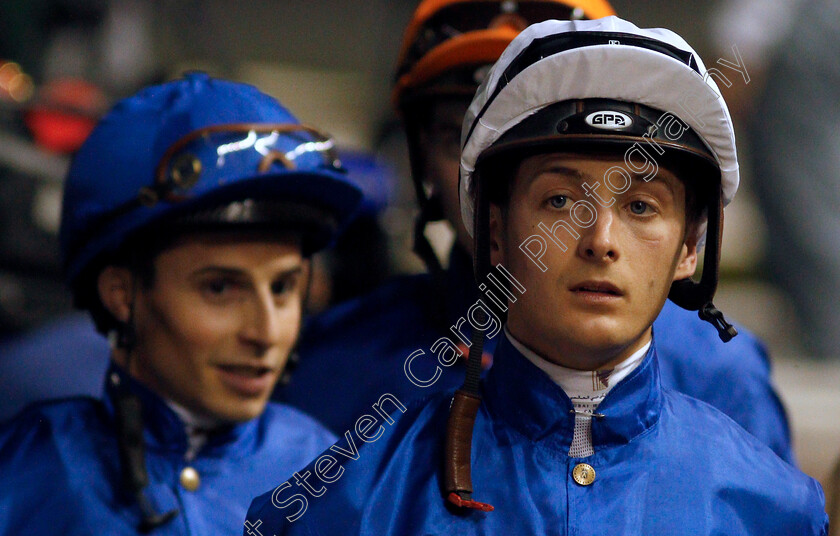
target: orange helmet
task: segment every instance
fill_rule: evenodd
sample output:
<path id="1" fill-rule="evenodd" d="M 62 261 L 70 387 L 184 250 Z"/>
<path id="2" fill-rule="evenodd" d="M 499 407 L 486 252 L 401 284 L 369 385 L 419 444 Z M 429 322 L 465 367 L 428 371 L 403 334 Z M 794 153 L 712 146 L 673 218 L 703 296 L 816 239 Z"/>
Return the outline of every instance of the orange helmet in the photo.
<path id="1" fill-rule="evenodd" d="M 422 0 L 406 29 L 399 57 L 392 102 L 401 116 L 406 132 L 412 179 L 420 208 L 414 228 L 414 249 L 432 274 L 441 274 L 441 264 L 424 234 L 426 223 L 444 218 L 439 196 L 429 193 L 423 181 L 426 156 L 419 144 L 419 131 L 427 116 L 426 105 L 437 97 L 457 97 L 469 102 L 490 66 L 497 61 L 508 44 L 527 26 L 547 20 L 596 19 L 616 14 L 607 0 Z"/>
<path id="2" fill-rule="evenodd" d="M 528 25 L 550 19 L 594 19 L 616 14 L 607 0 L 422 0 L 405 31 L 399 58 L 395 85 L 392 96 L 394 105 L 401 108 L 405 100 L 420 94 L 472 94 L 481 81 L 481 68 L 494 63 L 514 37 Z"/>

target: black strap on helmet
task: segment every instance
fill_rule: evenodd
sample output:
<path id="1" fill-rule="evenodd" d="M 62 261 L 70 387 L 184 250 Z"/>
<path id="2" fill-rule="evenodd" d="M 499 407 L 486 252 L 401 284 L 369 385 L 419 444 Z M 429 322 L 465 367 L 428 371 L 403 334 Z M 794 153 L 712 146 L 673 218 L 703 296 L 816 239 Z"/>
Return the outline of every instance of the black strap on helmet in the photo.
<path id="1" fill-rule="evenodd" d="M 672 283 L 668 298 L 678 305 L 688 310 L 697 310 L 699 318 L 712 324 L 717 330 L 719 336 L 723 342 L 728 342 L 738 333 L 734 326 L 728 323 L 721 312 L 714 305 L 712 301 L 718 284 L 720 252 L 723 223 L 723 218 L 721 186 L 719 182 L 708 204 L 708 212 L 707 243 L 705 247 L 703 271 L 699 283 L 688 278 Z"/>
<path id="2" fill-rule="evenodd" d="M 122 384 L 117 373 L 113 371 L 109 377 L 111 396 L 115 408 L 118 446 L 121 465 L 123 486 L 136 500 L 143 516 L 138 526 L 138 531 L 145 534 L 169 522 L 178 515 L 177 509 L 162 513 L 156 511 L 144 492 L 149 482 L 145 461 L 145 446 L 143 435 L 142 405 L 138 397 Z"/>
<path id="3" fill-rule="evenodd" d="M 135 499 L 141 511 L 142 518 L 138 526 L 138 531 L 145 534 L 169 522 L 178 515 L 177 508 L 161 514 L 157 512 L 143 491 L 149 483 L 145 460 L 145 443 L 143 435 L 143 427 L 142 404 L 138 396 L 126 386 L 116 371 L 110 370 L 108 377 L 108 386 L 106 393 L 114 404 L 118 447 L 122 477 L 122 485 Z M 126 353 L 126 371 L 130 370 L 131 352 L 137 342 L 134 324 L 134 309 L 136 297 L 131 300 L 130 312 L 128 321 L 119 323 L 116 333 L 116 347 Z M 131 262 L 133 267 L 138 266 L 137 253 L 133 252 Z"/>
<path id="4" fill-rule="evenodd" d="M 476 415 L 481 402 L 480 385 L 481 365 L 485 333 L 481 330 L 473 328 L 464 384 L 454 394 L 447 426 L 445 460 L 445 473 L 444 494 L 447 501 L 459 507 L 491 512 L 495 507 L 486 503 L 479 502 L 472 499 L 471 462 L 471 452 L 472 434 Z M 476 199 L 474 269 L 477 282 L 483 280 L 490 270 L 489 233 L 489 203 L 479 180 L 475 183 L 476 191 Z M 478 324 L 483 325 L 486 320 L 484 311 L 478 308 Z"/>

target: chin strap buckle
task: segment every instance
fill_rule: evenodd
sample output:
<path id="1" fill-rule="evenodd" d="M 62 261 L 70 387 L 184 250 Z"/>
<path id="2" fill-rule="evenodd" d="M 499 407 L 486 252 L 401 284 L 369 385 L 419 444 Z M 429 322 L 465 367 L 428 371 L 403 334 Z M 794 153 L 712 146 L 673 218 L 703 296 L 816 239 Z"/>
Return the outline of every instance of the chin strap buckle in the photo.
<path id="1" fill-rule="evenodd" d="M 738 334 L 737 330 L 731 324 L 727 322 L 722 312 L 717 309 L 711 301 L 709 301 L 699 309 L 698 315 L 701 319 L 710 323 L 717 329 L 719 337 L 724 343 L 729 341 Z"/>

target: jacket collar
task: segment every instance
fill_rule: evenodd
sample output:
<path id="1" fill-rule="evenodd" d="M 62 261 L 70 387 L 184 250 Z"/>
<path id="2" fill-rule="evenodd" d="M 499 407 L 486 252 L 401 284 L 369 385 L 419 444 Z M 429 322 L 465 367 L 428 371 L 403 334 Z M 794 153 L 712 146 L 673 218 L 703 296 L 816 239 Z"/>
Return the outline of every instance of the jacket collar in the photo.
<path id="1" fill-rule="evenodd" d="M 114 399 L 119 389 L 125 389 L 138 398 L 142 407 L 145 445 L 150 449 L 184 454 L 190 449 L 186 425 L 172 409 L 165 400 L 132 377 L 121 367 L 112 361 L 105 376 L 104 403 L 107 411 L 112 417 L 116 416 Z M 198 453 L 199 457 L 235 457 L 237 451 L 244 456 L 257 440 L 258 421 L 260 417 L 243 423 L 223 426 L 209 433 L 207 441 Z M 114 384 L 113 378 L 117 378 L 118 386 Z"/>
<path id="2" fill-rule="evenodd" d="M 493 363 L 484 385 L 484 397 L 489 411 L 533 441 L 544 441 L 550 446 L 567 452 L 573 438 L 574 418 L 572 402 L 562 389 L 545 374 L 515 349 L 506 336 L 500 336 Z M 655 344 L 652 344 L 642 363 L 624 379 L 613 387 L 598 407 L 597 412 L 605 416 L 592 419 L 592 439 L 595 450 L 626 444 L 656 424 L 661 410 L 662 398 Z"/>

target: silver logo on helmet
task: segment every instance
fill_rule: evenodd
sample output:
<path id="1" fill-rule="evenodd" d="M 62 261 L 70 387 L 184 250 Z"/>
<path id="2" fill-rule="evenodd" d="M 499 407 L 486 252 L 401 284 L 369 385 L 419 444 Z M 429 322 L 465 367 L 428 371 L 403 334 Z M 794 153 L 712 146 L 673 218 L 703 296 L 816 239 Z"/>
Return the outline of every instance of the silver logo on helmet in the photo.
<path id="1" fill-rule="evenodd" d="M 613 111 L 599 111 L 589 114 L 585 119 L 587 124 L 595 128 L 607 130 L 622 130 L 629 127 L 633 124 L 632 118 L 628 115 L 621 112 Z"/>

